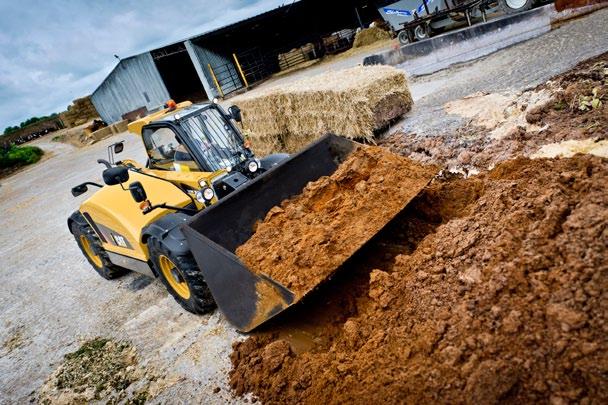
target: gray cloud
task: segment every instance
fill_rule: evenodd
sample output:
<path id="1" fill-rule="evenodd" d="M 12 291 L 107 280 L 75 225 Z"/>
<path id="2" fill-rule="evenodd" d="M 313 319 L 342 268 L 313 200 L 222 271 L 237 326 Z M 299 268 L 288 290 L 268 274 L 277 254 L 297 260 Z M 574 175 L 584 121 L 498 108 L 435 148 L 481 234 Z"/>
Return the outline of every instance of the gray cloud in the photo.
<path id="1" fill-rule="evenodd" d="M 182 0 L 178 2 L 121 0 L 98 1 L 70 0 L 36 1 L 27 0 L 20 2 L 0 2 L 0 111 L 0 135 L 6 126 L 17 124 L 21 121 L 35 115 L 43 115 L 64 110 L 73 99 L 91 93 L 116 64 L 113 54 L 125 57 L 243 19 L 277 7 L 290 0 Z"/>

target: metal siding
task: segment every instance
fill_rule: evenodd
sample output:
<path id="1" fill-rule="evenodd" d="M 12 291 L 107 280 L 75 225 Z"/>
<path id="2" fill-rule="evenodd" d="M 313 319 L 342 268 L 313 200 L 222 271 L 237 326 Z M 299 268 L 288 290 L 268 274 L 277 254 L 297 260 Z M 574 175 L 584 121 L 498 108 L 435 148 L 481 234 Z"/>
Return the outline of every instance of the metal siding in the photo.
<path id="1" fill-rule="evenodd" d="M 207 95 L 208 99 L 212 99 L 217 96 L 217 91 L 214 84 L 212 79 L 208 73 L 208 67 L 202 63 L 200 59 L 196 48 L 200 48 L 192 43 L 190 40 L 185 41 L 185 45 L 191 60 L 194 66 L 198 76 L 204 88 Z"/>
<path id="2" fill-rule="evenodd" d="M 103 120 L 109 123 L 121 120 L 123 114 L 144 106 L 149 110 L 153 110 L 163 105 L 170 97 L 150 53 L 146 53 L 122 60 L 110 74 L 92 94 L 91 99 Z M 144 92 L 148 97 L 147 101 Z"/>
<path id="3" fill-rule="evenodd" d="M 237 83 L 223 86 L 222 89 L 225 95 L 244 86 L 243 85 L 238 72 L 232 60 L 222 55 L 215 53 L 192 42 L 192 46 L 207 80 L 211 87 L 214 97 L 220 97 L 208 67 L 209 64 L 213 68 L 219 82 L 222 83 L 231 76 L 236 79 Z"/>
<path id="4" fill-rule="evenodd" d="M 392 9 L 408 11 L 416 10 L 421 4 L 421 0 L 401 0 L 394 3 L 389 4 L 383 7 L 378 8 L 379 12 L 384 19 L 386 21 L 390 24 L 394 31 L 398 31 L 403 28 L 402 23 L 411 22 L 415 18 L 412 16 L 405 16 L 394 14 L 389 14 L 383 9 Z M 435 8 L 430 6 L 431 1 L 426 0 L 431 10 Z M 424 12 L 419 15 L 423 16 L 427 14 Z"/>

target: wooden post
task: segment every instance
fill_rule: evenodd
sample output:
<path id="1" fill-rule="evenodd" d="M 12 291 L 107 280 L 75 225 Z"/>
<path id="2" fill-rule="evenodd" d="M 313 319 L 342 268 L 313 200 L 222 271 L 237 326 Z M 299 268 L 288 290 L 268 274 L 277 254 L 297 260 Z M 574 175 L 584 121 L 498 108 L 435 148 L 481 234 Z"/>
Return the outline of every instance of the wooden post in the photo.
<path id="1" fill-rule="evenodd" d="M 246 88 L 249 86 L 246 78 L 239 62 L 237 57 L 235 53 L 233 53 L 233 57 L 235 61 L 237 67 L 239 71 L 244 83 Z"/>
<path id="2" fill-rule="evenodd" d="M 208 68 L 211 74 L 217 89 L 223 99 L 224 95 L 224 94 L 219 83 L 215 74 L 210 64 L 208 64 Z"/>

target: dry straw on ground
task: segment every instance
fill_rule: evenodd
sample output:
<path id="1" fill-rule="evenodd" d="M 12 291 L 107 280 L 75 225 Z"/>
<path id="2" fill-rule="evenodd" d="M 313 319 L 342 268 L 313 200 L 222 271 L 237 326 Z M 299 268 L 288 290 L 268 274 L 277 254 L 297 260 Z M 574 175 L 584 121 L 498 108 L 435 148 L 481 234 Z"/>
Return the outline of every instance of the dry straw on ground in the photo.
<path id="1" fill-rule="evenodd" d="M 378 41 L 389 39 L 391 38 L 391 34 L 389 32 L 377 27 L 369 27 L 371 28 L 364 29 L 358 32 L 357 33 L 353 44 L 353 48 L 356 48 L 364 46 L 369 45 Z"/>
<path id="2" fill-rule="evenodd" d="M 251 139 L 253 147 L 257 153 L 262 155 L 278 151 L 295 152 L 311 141 L 327 133 L 333 133 L 353 139 L 373 139 L 375 131 L 385 127 L 392 121 L 401 116 L 411 109 L 412 101 L 405 74 L 401 71 L 387 66 L 359 66 L 343 70 L 329 72 L 284 85 L 237 97 L 232 101 L 242 109 L 244 129 Z"/>

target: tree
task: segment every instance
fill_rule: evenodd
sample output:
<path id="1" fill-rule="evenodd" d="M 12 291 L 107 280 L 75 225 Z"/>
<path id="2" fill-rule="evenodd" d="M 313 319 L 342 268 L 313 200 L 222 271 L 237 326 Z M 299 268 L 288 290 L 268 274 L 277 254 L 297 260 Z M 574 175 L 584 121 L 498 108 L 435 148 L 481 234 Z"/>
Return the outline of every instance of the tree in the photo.
<path id="1" fill-rule="evenodd" d="M 18 126 L 8 126 L 4 131 L 4 135 L 8 135 L 17 131 L 20 129 Z"/>

